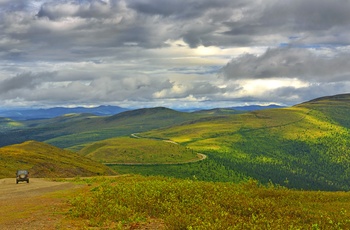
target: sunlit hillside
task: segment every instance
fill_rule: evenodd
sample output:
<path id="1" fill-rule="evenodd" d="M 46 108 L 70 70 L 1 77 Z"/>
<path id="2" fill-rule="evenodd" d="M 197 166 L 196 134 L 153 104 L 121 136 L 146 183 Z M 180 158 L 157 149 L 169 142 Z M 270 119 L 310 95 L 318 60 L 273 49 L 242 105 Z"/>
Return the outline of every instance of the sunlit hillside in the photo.
<path id="1" fill-rule="evenodd" d="M 204 117 L 213 116 L 209 114 L 194 114 L 176 111 L 162 107 L 154 108 L 138 109 L 117 114 L 112 116 L 100 117 L 89 114 L 69 114 L 51 119 L 41 120 L 31 120 L 22 122 L 23 127 L 13 127 L 9 130 L 0 133 L 0 146 L 3 146 L 17 143 L 21 143 L 28 140 L 35 140 L 45 142 L 61 148 L 68 148 L 76 151 L 93 142 L 115 137 L 129 135 L 133 133 L 146 131 L 162 127 L 167 127 Z"/>
<path id="2" fill-rule="evenodd" d="M 121 173 L 135 173 L 147 175 L 155 175 L 172 176 L 182 178 L 195 178 L 208 181 L 239 181 L 253 178 L 263 183 L 271 181 L 291 188 L 325 190 L 350 190 L 350 139 L 349 128 L 350 94 L 315 99 L 289 108 L 261 110 L 240 114 L 233 114 L 224 110 L 205 111 L 200 113 L 184 113 L 165 108 L 138 109 L 103 118 L 84 114 L 80 115 L 72 114 L 47 120 L 21 122 L 17 128 L 2 131 L 1 142 L 26 140 L 30 139 L 41 140 L 54 145 L 76 151 L 83 149 L 83 154 L 102 162 L 127 163 L 158 163 L 168 161 L 169 153 L 175 155 L 164 146 L 163 142 L 153 140 L 170 140 L 180 144 L 175 148 L 189 149 L 188 153 L 201 153 L 208 156 L 206 160 L 184 165 L 159 165 L 147 166 L 143 165 L 135 166 L 115 165 L 110 167 Z M 137 133 L 143 140 L 121 139 L 109 139 L 124 136 L 129 136 L 133 133 Z M 180 159 L 184 155 L 172 162 L 184 162 L 188 158 Z M 13 123 L 4 121 L 10 128 Z"/>
<path id="3" fill-rule="evenodd" d="M 0 148 L 0 178 L 10 177 L 14 177 L 17 169 L 26 169 L 30 171 L 31 177 L 43 177 L 47 178 L 64 177 L 89 176 L 100 175 L 111 175 L 115 174 L 111 169 L 99 163 L 69 151 L 63 150 L 53 146 L 35 141 L 30 141 L 23 143 Z"/>
<path id="4" fill-rule="evenodd" d="M 23 123 L 13 120 L 8 118 L 0 117 L 0 131 L 4 132 L 5 131 L 13 129 L 18 128 L 25 126 Z"/>
<path id="5" fill-rule="evenodd" d="M 222 165 L 228 170 L 232 170 L 266 183 L 270 181 L 295 188 L 312 189 L 339 190 L 349 190 L 350 170 L 350 136 L 347 124 L 349 118 L 347 114 L 350 109 L 349 94 L 318 100 L 288 108 L 258 111 L 242 114 L 197 121 L 169 128 L 155 130 L 141 134 L 146 137 L 166 139 L 178 142 L 197 151 L 207 154 L 209 158 Z"/>
<path id="6" fill-rule="evenodd" d="M 79 154 L 99 162 L 117 164 L 175 164 L 196 161 L 200 160 L 197 154 L 192 150 L 178 144 L 157 140 L 139 138 L 137 136 L 133 138 L 127 137 L 114 138 L 96 142 L 87 146 L 77 153 Z"/>

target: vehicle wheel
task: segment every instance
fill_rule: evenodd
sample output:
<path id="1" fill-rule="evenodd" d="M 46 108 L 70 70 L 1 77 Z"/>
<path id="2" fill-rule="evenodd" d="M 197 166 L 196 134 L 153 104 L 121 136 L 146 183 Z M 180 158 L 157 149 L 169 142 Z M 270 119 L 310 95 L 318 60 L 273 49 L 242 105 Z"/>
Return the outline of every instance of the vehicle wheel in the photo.
<path id="1" fill-rule="evenodd" d="M 16 180 L 16 184 L 18 184 L 18 180 Z"/>
<path id="2" fill-rule="evenodd" d="M 29 180 L 27 180 L 27 183 L 29 183 Z"/>

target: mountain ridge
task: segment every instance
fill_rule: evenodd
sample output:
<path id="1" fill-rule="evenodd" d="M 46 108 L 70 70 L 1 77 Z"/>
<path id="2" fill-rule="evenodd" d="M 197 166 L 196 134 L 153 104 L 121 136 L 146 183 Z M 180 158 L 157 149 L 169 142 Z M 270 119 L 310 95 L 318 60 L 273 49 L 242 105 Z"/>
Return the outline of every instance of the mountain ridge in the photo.
<path id="1" fill-rule="evenodd" d="M 89 113 L 98 116 L 104 116 L 113 115 L 122 112 L 130 110 L 128 109 L 117 106 L 103 105 L 99 105 L 101 106 L 91 108 L 87 107 L 75 107 L 71 108 L 67 107 L 56 107 L 44 109 L 43 108 L 37 109 L 22 109 L 6 110 L 0 111 L 0 117 L 5 117 L 17 120 L 44 119 L 52 118 L 60 116 L 67 114 L 76 113 Z"/>

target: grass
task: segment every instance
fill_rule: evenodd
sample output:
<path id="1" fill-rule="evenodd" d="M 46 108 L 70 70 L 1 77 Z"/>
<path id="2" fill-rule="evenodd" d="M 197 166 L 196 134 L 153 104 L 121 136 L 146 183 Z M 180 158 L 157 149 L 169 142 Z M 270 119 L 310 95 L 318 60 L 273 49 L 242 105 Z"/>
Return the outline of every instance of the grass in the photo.
<path id="1" fill-rule="evenodd" d="M 350 194 L 345 192 L 316 192 L 291 190 L 271 184 L 264 186 L 253 180 L 239 184 L 206 182 L 165 178 L 161 177 L 146 177 L 132 175 L 110 179 L 103 178 L 95 179 L 87 179 L 86 183 L 92 184 L 92 188 L 78 195 L 71 200 L 72 209 L 70 215 L 75 218 L 87 221 L 89 227 L 107 228 L 111 226 L 117 226 L 122 229 L 149 221 L 153 219 L 160 220 L 166 229 L 346 229 L 350 228 Z"/>
<path id="2" fill-rule="evenodd" d="M 119 136 L 123 136 L 138 132 L 142 132 L 162 127 L 166 127 L 203 117 L 213 116 L 208 114 L 194 114 L 179 112 L 169 109 L 168 108 L 147 108 L 124 112 L 116 115 L 104 117 L 100 117 L 83 114 L 78 114 L 62 116 L 51 119 L 22 121 L 22 126 L 17 126 L 9 125 L 9 119 L 0 119 L 0 130 L 5 132 L 1 134 L 0 142 L 0 146 L 15 144 L 30 140 L 34 140 L 48 143 L 61 148 L 68 148 L 78 150 L 83 146 L 92 142 L 114 137 Z"/>
<path id="3" fill-rule="evenodd" d="M 110 175 L 115 173 L 111 169 L 99 163 L 87 158 L 81 156 L 75 153 L 46 144 L 34 141 L 29 141 L 24 143 L 0 148 L 0 178 L 10 177 L 14 177 L 15 173 L 17 169 L 27 169 L 30 171 L 31 177 L 47 177 L 49 178 L 60 177 L 91 176 L 96 175 Z"/>
<path id="4" fill-rule="evenodd" d="M 163 108 L 144 109 L 132 111 L 104 118 L 78 116 L 73 118 L 66 117 L 48 121 L 36 125 L 32 123 L 37 129 L 28 129 L 24 132 L 10 132 L 2 137 L 17 141 L 35 136 L 55 145 L 77 151 L 84 149 L 85 155 L 102 162 L 149 163 L 184 162 L 182 158 L 189 153 L 204 153 L 210 158 L 204 162 L 174 167 L 169 167 L 168 175 L 184 178 L 195 176 L 204 180 L 223 178 L 222 181 L 227 181 L 229 177 L 236 181 L 240 178 L 254 178 L 265 184 L 271 181 L 277 184 L 283 184 L 288 179 L 288 187 L 301 189 L 316 190 L 350 190 L 350 139 L 348 110 L 350 111 L 349 94 L 345 95 L 319 99 L 288 108 L 263 110 L 240 114 L 231 114 L 223 113 L 213 115 L 209 113 L 199 114 L 190 114 L 182 113 Z M 144 140 L 118 139 L 102 141 L 107 138 L 128 135 L 134 132 L 141 132 L 142 137 L 174 141 L 180 144 L 177 151 L 185 154 L 177 155 L 169 150 L 171 146 L 161 146 L 150 140 Z M 152 167 L 112 167 L 125 173 L 131 173 L 135 172 L 145 175 L 166 175 L 167 169 L 158 165 Z"/>
<path id="5" fill-rule="evenodd" d="M 188 162 L 199 159 L 197 155 L 194 151 L 183 146 L 172 143 L 156 140 L 139 138 L 123 137 L 118 138 L 113 138 L 91 144 L 82 149 L 79 154 L 100 162 L 107 163 L 120 163 L 143 164 L 172 164 Z"/>
<path id="6" fill-rule="evenodd" d="M 350 133 L 347 126 L 342 125 L 349 119 L 346 112 L 350 110 L 350 104 L 344 100 L 338 103 L 315 102 L 282 109 L 272 109 L 222 117 L 215 117 L 211 119 L 203 119 L 168 128 L 149 131 L 141 134 L 145 137 L 176 141 L 183 145 L 196 151 L 208 155 L 210 159 L 223 166 L 228 171 L 234 171 L 239 174 L 256 179 L 266 184 L 270 180 L 278 184 L 283 184 L 285 180 L 289 180 L 288 187 L 301 189 L 342 190 L 349 190 L 350 166 Z M 336 115 L 328 111 L 337 111 Z"/>

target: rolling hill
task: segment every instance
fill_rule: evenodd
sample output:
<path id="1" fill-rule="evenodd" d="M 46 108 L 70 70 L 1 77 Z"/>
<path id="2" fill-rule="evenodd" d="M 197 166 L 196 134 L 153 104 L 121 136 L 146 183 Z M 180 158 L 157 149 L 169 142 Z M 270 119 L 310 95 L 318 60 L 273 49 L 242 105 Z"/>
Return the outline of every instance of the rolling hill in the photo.
<path id="1" fill-rule="evenodd" d="M 69 151 L 60 149 L 56 147 L 47 144 L 34 141 L 30 141 L 0 148 L 0 178 L 10 177 L 14 177 L 16 170 L 21 169 L 26 169 L 30 171 L 30 177 L 43 177 L 47 178 L 66 177 L 86 176 L 109 175 L 114 175 L 115 173 L 109 168 L 99 163 Z"/>
<path id="2" fill-rule="evenodd" d="M 292 188 L 326 190 L 350 190 L 350 139 L 349 128 L 350 94 L 344 94 L 316 99 L 290 107 L 255 111 L 239 114 L 234 114 L 230 111 L 218 109 L 193 113 L 184 113 L 161 107 L 128 111 L 111 116 L 99 117 L 89 114 L 70 114 L 46 120 L 20 122 L 14 123 L 7 119 L 1 121 L 5 128 L 1 130 L 1 144 L 5 145 L 13 142 L 18 143 L 33 139 L 76 151 L 90 149 L 86 155 L 90 154 L 98 160 L 110 149 L 117 148 L 116 142 L 106 139 L 130 135 L 137 132 L 143 137 L 175 141 L 183 146 L 208 156 L 207 160 L 185 166 L 121 167 L 117 166 L 112 168 L 119 172 L 153 175 L 177 176 L 183 178 L 195 177 L 201 180 L 228 181 L 244 180 L 248 178 L 258 179 L 262 183 L 272 182 Z M 151 141 L 145 141 L 142 145 L 152 145 Z M 90 152 L 93 145 L 94 153 Z"/>
<path id="3" fill-rule="evenodd" d="M 197 154 L 192 150 L 180 145 L 163 141 L 142 138 L 120 137 L 96 142 L 87 146 L 78 152 L 79 154 L 100 162 L 112 164 L 127 164 L 131 165 L 146 164 L 172 164 L 185 163 L 199 160 L 200 159 Z"/>
<path id="4" fill-rule="evenodd" d="M 349 94 L 321 98 L 288 108 L 257 111 L 243 114 L 220 117 L 193 122 L 168 128 L 150 131 L 142 134 L 144 137 L 166 139 L 171 140 L 208 155 L 210 159 L 225 167 L 227 171 L 233 171 L 266 183 L 270 181 L 290 187 L 303 189 L 342 190 L 350 190 L 350 137 L 348 123 L 350 119 L 347 114 L 350 110 Z"/>
<path id="5" fill-rule="evenodd" d="M 75 150 L 79 150 L 87 144 L 93 142 L 115 137 L 129 135 L 133 133 L 146 131 L 163 127 L 167 127 L 204 117 L 214 116 L 210 114 L 196 114 L 181 112 L 162 107 L 141 109 L 123 112 L 112 116 L 106 116 L 102 117 L 89 114 L 68 114 L 50 119 L 22 121 L 17 123 L 21 125 L 17 127 L 13 126 L 9 129 L 0 129 L 0 146 L 4 146 L 14 144 L 21 143 L 28 140 L 35 140 L 48 143 L 61 148 L 69 148 Z"/>

